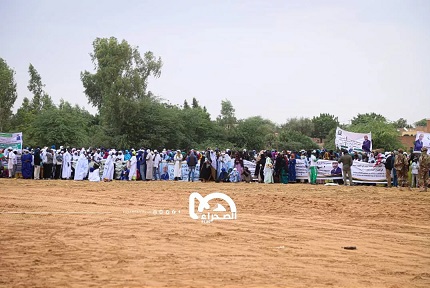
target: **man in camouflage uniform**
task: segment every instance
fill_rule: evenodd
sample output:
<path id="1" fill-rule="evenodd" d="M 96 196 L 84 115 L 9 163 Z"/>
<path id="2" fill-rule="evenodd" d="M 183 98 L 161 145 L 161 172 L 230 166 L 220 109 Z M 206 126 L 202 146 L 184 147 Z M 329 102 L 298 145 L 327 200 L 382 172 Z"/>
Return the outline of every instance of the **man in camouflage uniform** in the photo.
<path id="1" fill-rule="evenodd" d="M 421 188 L 420 192 L 426 192 L 428 183 L 430 166 L 430 157 L 427 153 L 428 149 L 424 146 L 421 151 L 422 151 L 421 155 L 419 159 L 419 184 Z"/>
<path id="2" fill-rule="evenodd" d="M 406 186 L 410 188 L 408 184 L 408 180 L 406 170 L 407 170 L 408 162 L 407 157 L 403 154 L 403 150 L 399 149 L 394 161 L 394 167 L 396 170 L 397 175 L 398 179 L 399 187 L 403 187 Z"/>

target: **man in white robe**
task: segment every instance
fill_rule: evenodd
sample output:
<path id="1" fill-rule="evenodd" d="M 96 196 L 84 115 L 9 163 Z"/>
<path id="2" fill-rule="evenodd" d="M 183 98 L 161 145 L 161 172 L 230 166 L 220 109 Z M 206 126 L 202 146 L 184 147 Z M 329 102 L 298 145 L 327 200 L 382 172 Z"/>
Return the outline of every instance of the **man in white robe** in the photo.
<path id="1" fill-rule="evenodd" d="M 130 182 L 132 180 L 136 180 L 137 178 L 137 160 L 136 153 L 134 150 L 132 153 L 132 156 L 129 161 L 130 161 L 130 165 L 129 178 Z"/>
<path id="2" fill-rule="evenodd" d="M 112 156 L 113 152 L 111 151 L 110 151 L 105 163 L 103 174 L 103 181 L 107 182 L 113 180 L 114 170 L 114 165 Z"/>
<path id="3" fill-rule="evenodd" d="M 71 164 L 72 158 L 68 150 L 67 149 L 63 155 L 62 168 L 62 179 L 69 179 L 71 176 Z"/>
<path id="4" fill-rule="evenodd" d="M 76 165 L 75 171 L 74 180 L 81 181 L 87 176 L 88 172 L 88 160 L 85 154 L 85 150 L 83 148 L 80 153 L 80 155 Z"/>
<path id="5" fill-rule="evenodd" d="M 181 180 L 182 176 L 182 162 L 183 158 L 180 150 L 177 150 L 177 152 L 174 157 L 174 181 Z"/>

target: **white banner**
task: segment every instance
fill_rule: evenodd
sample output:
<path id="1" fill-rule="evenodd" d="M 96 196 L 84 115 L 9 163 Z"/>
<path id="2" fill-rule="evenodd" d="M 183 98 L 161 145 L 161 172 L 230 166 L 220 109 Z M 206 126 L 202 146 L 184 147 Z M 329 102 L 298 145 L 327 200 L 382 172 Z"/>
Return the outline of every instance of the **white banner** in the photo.
<path id="1" fill-rule="evenodd" d="M 385 166 L 382 164 L 376 167 L 374 163 L 370 163 L 358 161 L 354 161 L 351 170 L 352 177 L 354 182 L 360 182 L 377 183 L 386 181 Z M 318 160 L 317 164 L 318 170 L 317 179 L 342 179 L 341 171 L 342 169 L 342 164 L 337 164 L 337 161 L 327 160 Z M 297 179 L 308 179 L 308 173 L 309 169 L 306 166 L 305 161 L 301 159 L 296 159 L 296 171 Z"/>
<path id="2" fill-rule="evenodd" d="M 6 149 L 10 147 L 17 150 L 21 155 L 22 151 L 22 132 L 17 132 L 19 133 L 0 133 L 0 148 L 2 149 Z"/>
<path id="3" fill-rule="evenodd" d="M 372 151 L 372 143 L 371 132 L 367 133 L 356 133 L 347 131 L 342 129 L 338 127 L 336 130 L 336 134 L 335 143 L 336 147 L 343 149 L 347 149 L 350 152 L 363 152 L 364 145 L 368 145 L 369 150 Z"/>
<path id="4" fill-rule="evenodd" d="M 414 152 L 421 152 L 421 150 L 423 147 L 427 147 L 428 149 L 428 154 L 430 154 L 430 133 L 426 133 L 424 132 L 418 131 L 416 135 L 416 138 L 414 144 Z"/>

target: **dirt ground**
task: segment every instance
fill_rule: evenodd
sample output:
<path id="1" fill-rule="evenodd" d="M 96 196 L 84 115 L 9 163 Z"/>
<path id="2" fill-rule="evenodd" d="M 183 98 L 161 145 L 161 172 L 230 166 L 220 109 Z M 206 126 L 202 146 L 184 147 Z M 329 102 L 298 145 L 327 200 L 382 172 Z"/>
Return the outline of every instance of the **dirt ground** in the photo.
<path id="1" fill-rule="evenodd" d="M 128 182 L 96 183 L 54 180 L 46 181 L 0 179 L 0 287 L 7 287 L 422 287 L 430 287 L 430 194 L 378 187 L 358 186 L 351 187 L 296 184 L 234 184 L 163 182 Z M 225 193 L 235 201 L 237 208 L 237 219 L 206 224 L 190 218 L 188 210 L 190 192 L 198 192 L 204 196 L 215 191 Z M 344 250 L 343 246 L 356 246 L 358 250 Z"/>

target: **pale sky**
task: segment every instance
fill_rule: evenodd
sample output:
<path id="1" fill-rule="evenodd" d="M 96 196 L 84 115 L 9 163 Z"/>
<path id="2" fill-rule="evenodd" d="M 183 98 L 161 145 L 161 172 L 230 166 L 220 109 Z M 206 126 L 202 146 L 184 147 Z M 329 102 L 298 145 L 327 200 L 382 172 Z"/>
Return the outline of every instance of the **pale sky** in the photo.
<path id="1" fill-rule="evenodd" d="M 160 78 L 150 80 L 149 90 L 174 104 L 182 104 L 185 98 L 190 104 L 193 97 L 206 106 L 213 119 L 220 113 L 221 99 L 229 99 L 235 108 L 237 118 L 244 118 L 259 115 L 280 124 L 290 117 L 310 117 L 325 113 L 335 114 L 343 124 L 359 113 L 377 112 L 392 120 L 404 117 L 411 123 L 430 116 L 430 0 L 347 1 L 257 1 L 251 0 L 185 1 L 44 1 L 0 0 L 0 55 L 16 72 L 18 87 L 18 98 L 15 104 L 15 110 L 22 104 L 22 98 L 32 96 L 26 87 L 29 79 L 28 67 L 31 62 L 41 75 L 46 90 L 58 105 L 60 97 L 74 104 L 84 105 L 92 114 L 97 111 L 88 104 L 80 78 L 80 71 L 93 69 L 89 54 L 92 50 L 92 42 L 97 37 L 114 37 L 139 47 L 141 54 L 149 50 L 162 58 L 164 64 Z"/>

